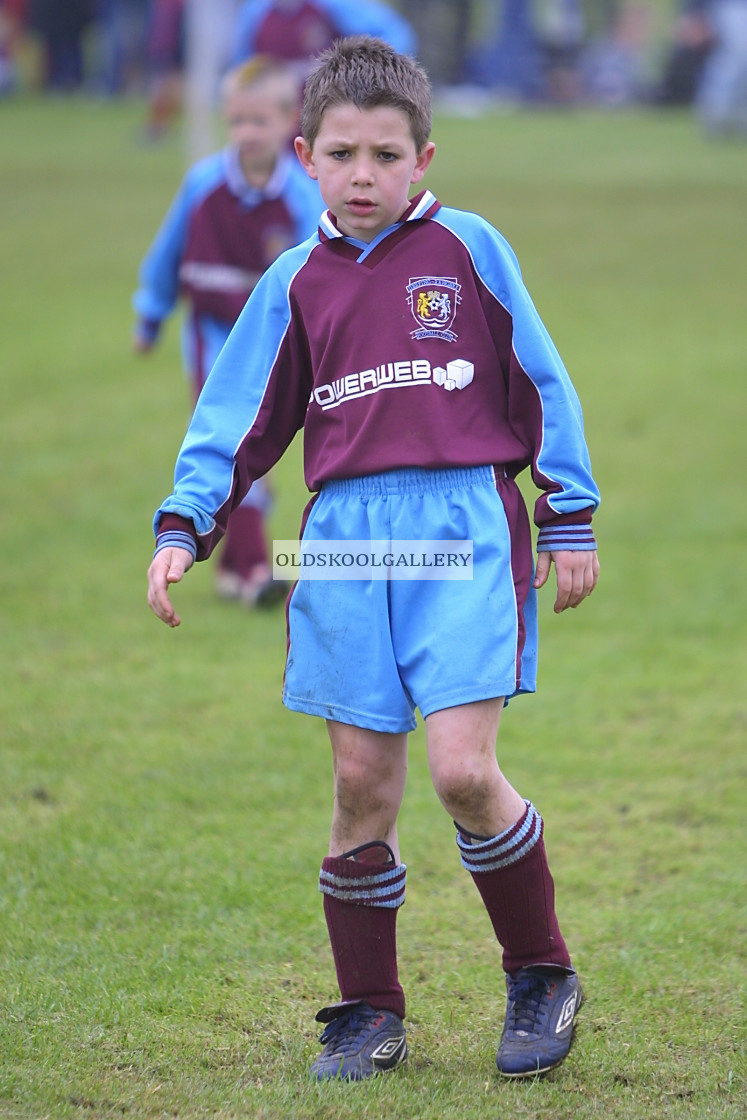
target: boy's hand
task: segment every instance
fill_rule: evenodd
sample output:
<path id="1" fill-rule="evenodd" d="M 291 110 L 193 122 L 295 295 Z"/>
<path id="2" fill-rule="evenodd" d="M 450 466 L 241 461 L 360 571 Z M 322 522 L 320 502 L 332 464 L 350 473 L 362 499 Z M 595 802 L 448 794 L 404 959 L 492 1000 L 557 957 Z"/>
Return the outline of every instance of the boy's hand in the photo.
<path id="1" fill-rule="evenodd" d="M 539 589 L 546 583 L 550 571 L 551 563 L 555 562 L 557 582 L 557 597 L 553 608 L 556 613 L 560 613 L 569 607 L 577 607 L 594 589 L 598 581 L 599 565 L 596 551 L 574 551 L 561 550 L 552 552 L 538 552 L 534 583 L 534 587 Z"/>
<path id="2" fill-rule="evenodd" d="M 176 547 L 167 547 L 156 553 L 148 570 L 148 603 L 150 607 L 159 618 L 172 628 L 180 625 L 181 619 L 176 613 L 170 601 L 168 591 L 169 585 L 180 581 L 185 573 L 193 564 L 193 557 L 189 550 Z"/>
<path id="3" fill-rule="evenodd" d="M 151 351 L 155 346 L 158 340 L 162 323 L 160 320 L 139 318 L 134 327 L 132 337 L 132 348 L 136 353 L 145 354 Z"/>

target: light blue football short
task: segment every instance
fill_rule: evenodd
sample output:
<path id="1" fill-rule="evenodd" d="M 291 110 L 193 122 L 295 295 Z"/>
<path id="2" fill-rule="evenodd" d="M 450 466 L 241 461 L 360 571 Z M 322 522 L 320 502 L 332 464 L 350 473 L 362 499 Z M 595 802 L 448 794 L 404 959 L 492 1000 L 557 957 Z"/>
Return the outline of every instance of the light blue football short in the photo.
<path id="1" fill-rule="evenodd" d="M 409 468 L 358 478 L 327 482 L 310 505 L 302 541 L 380 541 L 443 540 L 473 541 L 473 576 L 472 580 L 380 579 L 299 579 L 289 601 L 289 640 L 283 699 L 288 708 L 364 728 L 396 734 L 414 729 L 416 708 L 425 717 L 438 710 L 480 700 L 536 690 L 537 624 L 530 527 L 526 509 L 516 483 L 491 466 L 437 470 Z"/>

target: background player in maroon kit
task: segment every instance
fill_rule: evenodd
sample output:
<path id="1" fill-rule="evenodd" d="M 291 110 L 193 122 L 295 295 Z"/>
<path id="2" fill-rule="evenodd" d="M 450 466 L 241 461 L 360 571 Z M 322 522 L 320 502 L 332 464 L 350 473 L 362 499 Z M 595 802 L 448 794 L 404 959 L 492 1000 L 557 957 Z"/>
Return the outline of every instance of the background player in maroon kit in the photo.
<path id="1" fill-rule="evenodd" d="M 556 613 L 579 605 L 597 585 L 598 565 L 590 520 L 600 498 L 591 475 L 576 392 L 522 282 L 515 256 L 501 235 L 481 217 L 442 207 L 428 190 L 408 200 L 409 187 L 421 181 L 432 159 L 429 82 L 418 64 L 375 39 L 344 39 L 324 54 L 307 82 L 297 153 L 328 205 L 318 235 L 276 261 L 250 299 L 214 369 L 177 461 L 175 490 L 156 513 L 157 546 L 149 572 L 149 605 L 170 627 L 180 624 L 168 594 L 194 560 L 209 555 L 228 513 L 254 475 L 280 456 L 299 427 L 304 427 L 306 480 L 314 495 L 303 520 L 302 547 L 340 541 L 472 540 L 476 554 L 471 582 L 300 579 L 289 600 L 289 646 L 284 689 L 286 707 L 326 717 L 333 755 L 334 804 L 329 851 L 319 881 L 342 1000 L 319 1012 L 324 1050 L 312 1067 L 314 1077 L 357 1080 L 398 1065 L 406 1058 L 405 999 L 397 967 L 396 914 L 404 899 L 406 870 L 399 853 L 397 821 L 405 787 L 408 736 L 418 707 L 424 719 L 429 768 L 438 798 L 457 826 L 457 848 L 481 895 L 502 950 L 508 1000 L 496 1066 L 504 1077 L 534 1076 L 558 1065 L 568 1054 L 582 991 L 558 922 L 540 815 L 513 787 L 496 763 L 495 744 L 504 699 L 536 687 L 536 592 L 557 569 Z M 535 506 L 538 558 L 533 571 L 530 526 L 514 476 L 528 465 L 541 493 Z M 239 416 L 231 385 L 240 377 L 246 398 Z"/>
<path id="2" fill-rule="evenodd" d="M 239 62 L 257 54 L 286 61 L 303 81 L 315 57 L 338 38 L 365 33 L 381 38 L 401 53 L 415 54 L 417 47 L 416 37 L 410 25 L 395 8 L 378 0 L 259 0 L 243 0 L 239 8 L 234 34 L 234 61 Z"/>
<path id="3" fill-rule="evenodd" d="M 163 322 L 181 294 L 190 308 L 183 329 L 183 350 L 196 401 L 209 372 L 249 294 L 263 272 L 281 252 L 314 232 L 322 206 L 318 190 L 303 172 L 287 146 L 297 127 L 297 80 L 281 63 L 259 57 L 228 72 L 222 83 L 222 104 L 230 146 L 192 167 L 142 265 L 134 305 L 138 315 L 134 338 L 135 350 L 146 354 L 156 342 Z M 269 605 L 284 597 L 288 585 L 272 580 L 264 521 L 272 500 L 265 480 L 257 480 L 233 514 L 216 575 L 216 587 L 221 597 L 238 599 L 249 605 Z"/>

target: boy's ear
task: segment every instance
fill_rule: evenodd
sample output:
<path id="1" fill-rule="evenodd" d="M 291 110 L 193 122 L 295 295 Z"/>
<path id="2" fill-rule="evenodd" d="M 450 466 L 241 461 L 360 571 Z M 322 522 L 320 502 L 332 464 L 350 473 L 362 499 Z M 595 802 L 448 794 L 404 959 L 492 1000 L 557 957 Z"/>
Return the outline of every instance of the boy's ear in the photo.
<path id="1" fill-rule="evenodd" d="M 417 155 L 411 183 L 414 184 L 422 180 L 432 160 L 435 153 L 436 146 L 434 142 L 428 141 Z"/>
<path id="2" fill-rule="evenodd" d="M 297 136 L 294 141 L 294 145 L 297 156 L 307 174 L 314 180 L 318 179 L 318 175 L 314 164 L 313 153 L 311 148 L 302 136 Z"/>

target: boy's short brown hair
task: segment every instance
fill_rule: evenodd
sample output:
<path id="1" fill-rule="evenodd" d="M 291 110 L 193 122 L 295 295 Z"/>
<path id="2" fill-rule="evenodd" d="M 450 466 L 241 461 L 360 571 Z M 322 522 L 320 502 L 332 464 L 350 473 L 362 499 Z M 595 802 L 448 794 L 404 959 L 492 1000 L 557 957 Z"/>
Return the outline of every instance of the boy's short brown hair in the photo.
<path id="1" fill-rule="evenodd" d="M 306 143 L 312 148 L 320 129 L 325 111 L 335 105 L 352 104 L 361 109 L 387 106 L 403 111 L 408 118 L 416 149 L 419 153 L 428 140 L 431 129 L 431 88 L 427 74 L 414 58 L 399 53 L 382 40 L 369 36 L 361 35 L 339 39 L 320 55 L 307 81 L 301 116 L 301 130 Z"/>

